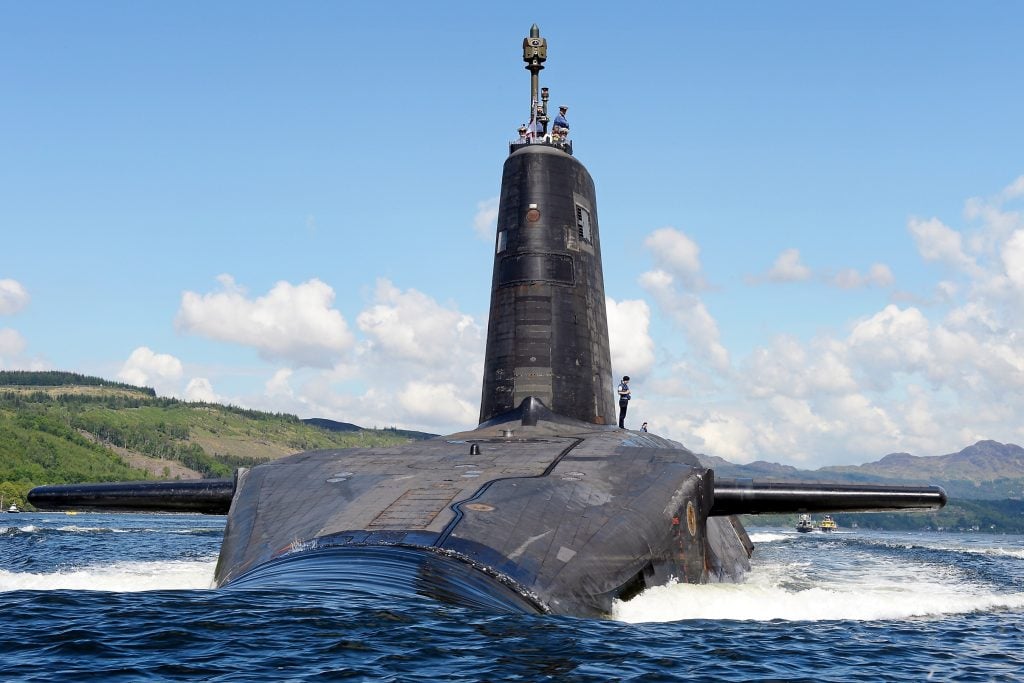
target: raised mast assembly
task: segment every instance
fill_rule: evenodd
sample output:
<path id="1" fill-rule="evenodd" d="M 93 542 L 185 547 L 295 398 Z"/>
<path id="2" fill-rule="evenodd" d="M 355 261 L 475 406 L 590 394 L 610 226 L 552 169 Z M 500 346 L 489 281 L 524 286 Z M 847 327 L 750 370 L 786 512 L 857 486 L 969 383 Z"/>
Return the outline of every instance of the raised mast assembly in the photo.
<path id="1" fill-rule="evenodd" d="M 547 58 L 547 44 L 546 39 L 542 38 L 537 24 L 532 24 L 528 38 L 524 38 L 523 45 L 523 60 L 527 63 L 525 68 L 531 72 L 531 108 L 528 119 L 532 119 L 538 115 L 538 106 L 542 107 L 542 118 L 540 119 L 546 130 L 547 118 L 547 89 L 543 89 L 543 105 L 538 98 L 539 78 L 539 72 L 544 69 L 543 63 Z"/>

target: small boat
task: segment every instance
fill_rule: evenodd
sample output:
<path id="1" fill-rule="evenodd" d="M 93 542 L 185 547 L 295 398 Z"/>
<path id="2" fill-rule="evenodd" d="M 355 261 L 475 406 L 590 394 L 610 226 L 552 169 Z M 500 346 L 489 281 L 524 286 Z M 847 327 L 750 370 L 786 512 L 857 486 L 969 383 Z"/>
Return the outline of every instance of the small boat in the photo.
<path id="1" fill-rule="evenodd" d="M 838 528 L 836 523 L 830 515 L 825 515 L 820 525 L 820 530 L 823 532 L 830 532 L 834 531 Z"/>
<path id="2" fill-rule="evenodd" d="M 804 514 L 799 517 L 796 527 L 796 531 L 804 533 L 813 531 L 815 527 L 809 515 Z"/>
<path id="3" fill-rule="evenodd" d="M 20 513 L 21 511 L 19 507 L 14 503 L 13 502 L 7 510 L 8 513 Z"/>

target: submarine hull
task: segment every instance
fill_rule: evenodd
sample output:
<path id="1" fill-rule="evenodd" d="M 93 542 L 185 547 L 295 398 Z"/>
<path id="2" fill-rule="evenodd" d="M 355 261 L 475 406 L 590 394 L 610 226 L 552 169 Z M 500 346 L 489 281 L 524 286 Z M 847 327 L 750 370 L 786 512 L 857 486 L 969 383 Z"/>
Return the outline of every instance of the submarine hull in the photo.
<path id="1" fill-rule="evenodd" d="M 300 569 L 307 561 L 318 567 L 313 576 L 330 576 L 333 561 L 338 584 L 352 585 L 352 563 L 369 553 L 382 562 L 380 572 L 417 579 L 407 583 L 417 592 L 469 604 L 500 605 L 502 609 L 582 616 L 607 616 L 615 599 L 628 599 L 647 587 L 664 584 L 671 578 L 694 583 L 738 580 L 748 568 L 752 544 L 734 517 L 707 517 L 713 505 L 713 475 L 692 453 L 656 436 L 594 425 L 549 414 L 538 401 L 527 401 L 525 407 L 475 430 L 396 448 L 331 450 L 302 453 L 239 474 L 215 579 L 218 587 L 260 587 L 305 581 Z M 386 581 L 392 589 L 403 581 Z M 535 414 L 524 421 L 522 412 Z"/>

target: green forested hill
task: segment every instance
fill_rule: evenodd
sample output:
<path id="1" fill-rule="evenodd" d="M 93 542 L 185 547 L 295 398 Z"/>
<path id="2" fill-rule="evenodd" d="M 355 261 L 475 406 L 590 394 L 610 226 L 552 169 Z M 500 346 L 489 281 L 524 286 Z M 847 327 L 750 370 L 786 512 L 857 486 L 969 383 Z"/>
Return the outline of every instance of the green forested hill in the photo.
<path id="1" fill-rule="evenodd" d="M 321 448 L 388 445 L 406 442 L 408 438 L 392 430 L 329 431 L 303 422 L 293 415 L 273 414 L 214 404 L 192 403 L 157 397 L 152 390 L 69 373 L 0 371 L 0 490 L 5 506 L 14 501 L 24 508 L 27 491 L 36 485 L 84 482 L 229 476 L 237 466 L 249 466 L 299 451 Z"/>

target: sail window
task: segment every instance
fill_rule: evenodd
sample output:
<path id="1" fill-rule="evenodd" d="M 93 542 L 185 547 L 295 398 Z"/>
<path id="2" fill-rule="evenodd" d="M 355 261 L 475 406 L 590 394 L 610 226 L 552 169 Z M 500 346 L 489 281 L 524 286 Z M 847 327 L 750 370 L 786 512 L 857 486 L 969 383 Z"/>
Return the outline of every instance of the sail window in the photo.
<path id="1" fill-rule="evenodd" d="M 576 210 L 578 233 L 579 239 L 587 243 L 592 243 L 592 228 L 590 212 L 585 208 L 577 204 Z"/>

